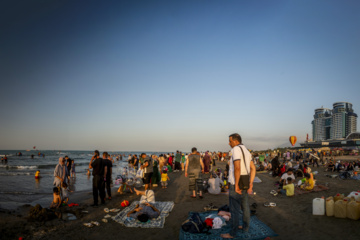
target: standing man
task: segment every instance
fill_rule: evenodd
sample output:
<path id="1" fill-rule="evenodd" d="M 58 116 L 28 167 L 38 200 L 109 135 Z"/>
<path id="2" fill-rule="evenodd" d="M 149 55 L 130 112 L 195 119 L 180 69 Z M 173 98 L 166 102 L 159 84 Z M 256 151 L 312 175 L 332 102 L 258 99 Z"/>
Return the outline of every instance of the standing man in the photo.
<path id="1" fill-rule="evenodd" d="M 251 154 L 243 144 L 242 146 L 242 140 L 240 135 L 236 133 L 229 136 L 229 144 L 231 148 L 229 167 L 229 176 L 228 180 L 230 184 L 229 189 L 229 201 L 231 216 L 231 225 L 232 227 L 230 233 L 222 234 L 221 237 L 224 238 L 232 238 L 236 237 L 238 230 L 242 228 L 245 233 L 249 230 L 250 222 L 250 210 L 248 202 L 248 193 L 252 193 L 253 183 L 255 176 L 256 172 L 256 168 L 252 160 Z M 249 182 L 250 182 L 248 190 L 241 190 L 239 186 L 240 175 L 249 175 Z M 239 226 L 240 218 L 240 208 L 243 212 L 243 226 Z"/>
<path id="2" fill-rule="evenodd" d="M 203 184 L 202 177 L 201 173 L 204 173 L 204 164 L 202 160 L 200 155 L 195 147 L 194 146 L 191 150 L 192 152 L 188 157 L 185 168 L 185 177 L 189 177 L 189 191 L 192 191 L 192 195 L 189 197 L 196 198 L 196 192 L 199 192 L 199 198 L 201 199 L 203 198 L 202 194 L 203 188 Z M 200 168 L 201 165 L 201 170 Z"/>
<path id="3" fill-rule="evenodd" d="M 105 204 L 105 196 L 104 183 L 104 179 L 106 179 L 106 173 L 104 170 L 105 164 L 103 163 L 103 159 L 99 157 L 99 151 L 95 149 L 94 155 L 91 159 L 90 163 L 89 164 L 89 169 L 93 169 L 92 176 L 93 174 L 93 196 L 94 202 L 95 203 L 90 206 L 97 207 L 98 205 L 98 196 L 100 195 L 101 204 Z"/>
<path id="4" fill-rule="evenodd" d="M 181 155 L 179 151 L 177 149 L 175 157 L 175 165 L 174 172 L 178 172 L 179 171 L 181 167 L 181 162 L 180 164 L 181 160 Z"/>
<path id="5" fill-rule="evenodd" d="M 147 157 L 145 153 L 143 153 L 140 155 L 140 159 L 143 159 L 144 162 L 142 166 L 141 167 L 144 171 L 144 177 L 143 181 L 145 185 L 145 191 L 147 190 L 151 190 L 152 186 L 151 184 L 151 180 L 153 173 L 153 168 L 152 159 L 148 157 Z"/>
<path id="6" fill-rule="evenodd" d="M 113 164 L 108 153 L 106 152 L 104 152 L 103 155 L 103 159 L 105 168 L 104 169 L 106 173 L 106 181 L 105 183 L 107 195 L 108 195 L 108 199 L 111 200 L 111 186 L 110 188 L 112 177 L 112 170 Z M 106 197 L 106 195 L 103 196 Z"/>

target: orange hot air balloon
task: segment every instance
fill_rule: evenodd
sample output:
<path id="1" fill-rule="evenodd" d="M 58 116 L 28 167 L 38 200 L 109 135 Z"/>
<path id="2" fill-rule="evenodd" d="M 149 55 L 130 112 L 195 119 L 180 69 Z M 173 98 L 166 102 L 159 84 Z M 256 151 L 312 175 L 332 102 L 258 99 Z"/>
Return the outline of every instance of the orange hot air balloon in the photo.
<path id="1" fill-rule="evenodd" d="M 291 136 L 290 135 L 289 140 L 292 146 L 294 146 L 297 140 L 296 136 Z"/>

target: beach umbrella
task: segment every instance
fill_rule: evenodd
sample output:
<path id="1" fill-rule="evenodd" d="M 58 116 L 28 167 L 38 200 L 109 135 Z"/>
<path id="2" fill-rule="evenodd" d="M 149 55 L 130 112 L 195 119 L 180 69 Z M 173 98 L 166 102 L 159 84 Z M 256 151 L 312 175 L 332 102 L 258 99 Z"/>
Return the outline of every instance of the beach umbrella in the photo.
<path id="1" fill-rule="evenodd" d="M 289 142 L 290 142 L 292 146 L 294 146 L 297 140 L 296 136 L 290 136 L 289 138 Z"/>

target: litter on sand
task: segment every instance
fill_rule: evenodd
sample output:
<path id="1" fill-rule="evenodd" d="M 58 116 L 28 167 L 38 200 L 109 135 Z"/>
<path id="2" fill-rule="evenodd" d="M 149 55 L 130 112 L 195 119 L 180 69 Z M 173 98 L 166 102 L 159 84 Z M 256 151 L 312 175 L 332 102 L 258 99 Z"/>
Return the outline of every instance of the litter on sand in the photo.
<path id="1" fill-rule="evenodd" d="M 104 212 L 109 213 L 111 211 L 107 208 L 104 208 Z"/>
<path id="2" fill-rule="evenodd" d="M 112 216 L 108 214 L 104 216 L 104 218 L 108 218 L 112 217 Z"/>
<path id="3" fill-rule="evenodd" d="M 116 209 L 114 208 L 109 211 L 115 213 L 120 211 L 120 209 Z"/>
<path id="4" fill-rule="evenodd" d="M 93 224 L 89 223 L 84 223 L 83 225 L 90 228 L 93 227 Z"/>
<path id="5" fill-rule="evenodd" d="M 93 221 L 90 223 L 96 226 L 100 226 L 100 223 L 96 221 Z"/>
<path id="6" fill-rule="evenodd" d="M 108 221 L 108 220 L 104 218 L 104 219 L 101 220 L 105 223 L 109 222 Z"/>
<path id="7" fill-rule="evenodd" d="M 267 207 L 276 207 L 276 203 L 272 202 L 268 203 L 265 203 L 264 206 Z"/>

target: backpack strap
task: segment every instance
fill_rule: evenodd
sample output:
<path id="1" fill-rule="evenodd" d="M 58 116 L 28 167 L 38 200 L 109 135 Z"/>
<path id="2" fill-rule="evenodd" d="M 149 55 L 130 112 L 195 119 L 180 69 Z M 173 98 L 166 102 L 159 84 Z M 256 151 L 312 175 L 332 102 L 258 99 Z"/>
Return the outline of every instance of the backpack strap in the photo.
<path id="1" fill-rule="evenodd" d="M 244 152 L 241 146 L 239 144 L 238 146 L 242 152 L 243 158 L 244 163 L 247 174 L 248 176 L 249 174 L 249 172 L 248 172 L 245 159 Z M 241 176 L 241 173 L 240 174 Z"/>

